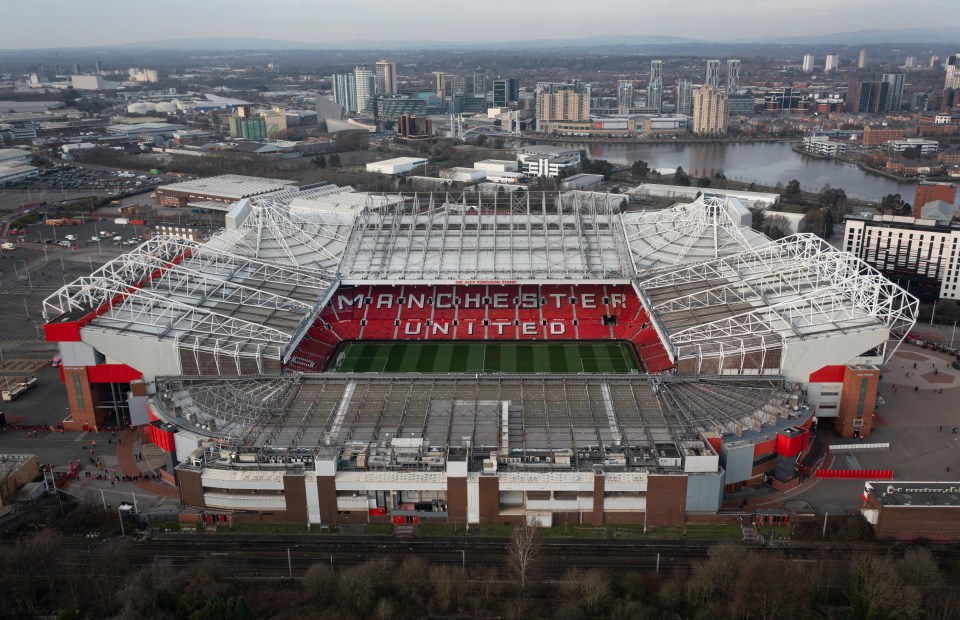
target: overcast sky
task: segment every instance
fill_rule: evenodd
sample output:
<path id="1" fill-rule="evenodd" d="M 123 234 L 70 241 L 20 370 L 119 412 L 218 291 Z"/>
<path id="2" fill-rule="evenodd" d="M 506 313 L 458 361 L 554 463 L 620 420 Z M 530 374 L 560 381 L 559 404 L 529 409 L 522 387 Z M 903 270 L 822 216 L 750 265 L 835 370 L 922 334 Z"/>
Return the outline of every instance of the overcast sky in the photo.
<path id="1" fill-rule="evenodd" d="M 73 47 L 192 37 L 253 37 L 319 43 L 353 39 L 370 39 L 373 48 L 377 40 L 463 40 L 486 41 L 579 37 L 583 36 L 659 34 L 714 40 L 729 40 L 777 35 L 796 36 L 881 28 L 957 26 L 957 0 L 806 0 L 800 3 L 777 0 L 529 0 L 503 2 L 451 0 L 171 0 L 132 3 L 128 0 L 0 0 L 0 22 L 6 23 L 0 38 L 0 48 Z"/>

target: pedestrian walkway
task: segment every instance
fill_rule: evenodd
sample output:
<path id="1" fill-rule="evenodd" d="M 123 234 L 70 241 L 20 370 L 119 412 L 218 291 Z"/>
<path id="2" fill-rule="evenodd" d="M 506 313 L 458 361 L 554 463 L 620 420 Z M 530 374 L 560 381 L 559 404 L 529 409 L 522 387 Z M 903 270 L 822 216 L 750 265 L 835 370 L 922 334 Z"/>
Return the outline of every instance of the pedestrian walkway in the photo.
<path id="1" fill-rule="evenodd" d="M 123 475 L 128 476 L 137 476 L 142 473 L 153 473 L 148 469 L 141 469 L 142 460 L 138 462 L 134 454 L 134 449 L 137 444 L 134 431 L 128 429 L 123 431 L 120 436 L 120 443 L 117 447 L 117 455 L 118 465 Z M 129 483 L 144 491 L 153 494 L 179 499 L 179 491 L 157 480 L 135 480 Z"/>

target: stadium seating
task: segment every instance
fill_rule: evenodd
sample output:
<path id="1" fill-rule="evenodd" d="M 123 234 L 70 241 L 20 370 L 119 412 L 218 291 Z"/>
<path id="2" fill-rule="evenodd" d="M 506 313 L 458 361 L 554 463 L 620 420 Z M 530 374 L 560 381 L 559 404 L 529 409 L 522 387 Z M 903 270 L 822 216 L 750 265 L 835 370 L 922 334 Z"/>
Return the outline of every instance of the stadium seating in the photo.
<path id="1" fill-rule="evenodd" d="M 458 285 L 343 286 L 321 310 L 285 368 L 307 372 L 323 370 L 340 342 L 355 340 L 603 340 L 618 339 L 630 341 L 647 370 L 660 373 L 673 365 L 639 298 L 630 285 L 553 284 L 545 285 L 462 284 Z"/>

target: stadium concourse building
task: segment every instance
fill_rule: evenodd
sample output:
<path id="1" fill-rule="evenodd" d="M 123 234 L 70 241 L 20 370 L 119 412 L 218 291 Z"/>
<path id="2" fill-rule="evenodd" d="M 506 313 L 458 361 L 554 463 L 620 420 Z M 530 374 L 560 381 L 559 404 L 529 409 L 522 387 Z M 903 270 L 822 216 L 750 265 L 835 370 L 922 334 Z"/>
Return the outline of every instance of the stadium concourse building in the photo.
<path id="1" fill-rule="evenodd" d="M 46 336 L 59 343 L 73 428 L 104 424 L 117 408 L 167 452 L 184 503 L 216 517 L 336 524 L 353 522 L 550 523 L 615 523 L 676 524 L 718 511 L 724 491 L 768 475 L 787 485 L 816 417 L 832 420 L 843 436 L 869 435 L 880 367 L 915 321 L 917 300 L 858 259 L 806 234 L 773 241 L 749 229 L 750 214 L 736 198 L 707 195 L 662 211 L 622 213 L 604 195 L 585 192 L 482 198 L 459 195 L 369 196 L 363 206 L 354 192 L 339 210 L 330 186 L 320 198 L 292 190 L 237 201 L 226 215 L 226 230 L 204 244 L 170 237 L 155 237 L 45 299 Z"/>

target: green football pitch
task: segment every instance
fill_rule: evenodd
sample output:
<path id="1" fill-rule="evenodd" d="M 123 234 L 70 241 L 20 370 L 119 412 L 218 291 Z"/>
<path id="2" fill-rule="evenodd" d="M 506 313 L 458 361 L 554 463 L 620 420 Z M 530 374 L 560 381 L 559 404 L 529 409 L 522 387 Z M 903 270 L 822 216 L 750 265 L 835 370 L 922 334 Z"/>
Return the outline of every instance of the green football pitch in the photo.
<path id="1" fill-rule="evenodd" d="M 640 369 L 630 345 L 624 342 L 409 342 L 351 342 L 343 344 L 334 356 L 330 371 L 335 372 L 416 373 L 559 373 L 563 374 L 592 373 L 625 373 Z"/>

